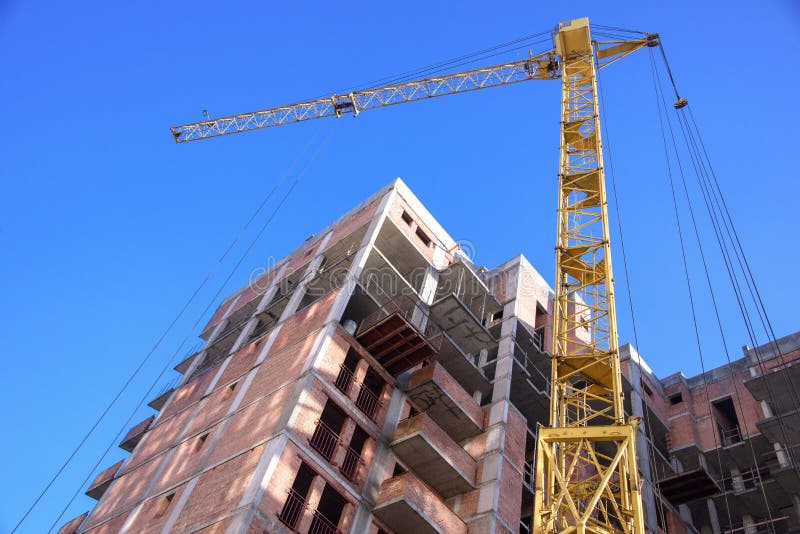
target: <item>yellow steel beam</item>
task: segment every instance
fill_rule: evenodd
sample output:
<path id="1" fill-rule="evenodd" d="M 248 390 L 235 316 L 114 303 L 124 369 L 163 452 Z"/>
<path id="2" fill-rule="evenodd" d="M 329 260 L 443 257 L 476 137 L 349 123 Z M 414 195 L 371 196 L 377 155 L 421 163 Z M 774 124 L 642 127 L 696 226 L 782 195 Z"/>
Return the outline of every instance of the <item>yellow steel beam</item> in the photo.
<path id="1" fill-rule="evenodd" d="M 612 43 L 601 49 L 591 40 L 588 18 L 561 23 L 554 34 L 554 39 L 562 86 L 555 301 L 551 385 L 550 427 L 538 430 L 533 531 L 583 534 L 620 532 L 643 534 L 644 526 L 635 447 L 636 421 L 625 421 L 621 382 L 605 185 L 596 77 L 597 59 L 605 59 L 605 65 L 653 41 L 645 39 Z"/>

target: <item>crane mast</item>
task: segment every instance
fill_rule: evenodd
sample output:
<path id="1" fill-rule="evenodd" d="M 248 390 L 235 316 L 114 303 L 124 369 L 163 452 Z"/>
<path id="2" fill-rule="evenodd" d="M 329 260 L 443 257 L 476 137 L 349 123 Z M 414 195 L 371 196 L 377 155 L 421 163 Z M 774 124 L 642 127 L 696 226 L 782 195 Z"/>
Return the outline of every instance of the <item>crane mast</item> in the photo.
<path id="1" fill-rule="evenodd" d="M 560 24 L 555 35 L 555 50 L 560 59 L 561 95 L 561 115 L 555 293 L 551 377 L 550 426 L 538 429 L 533 526 L 533 532 L 605 533 L 609 532 L 644 533 L 644 525 L 635 448 L 636 421 L 625 421 L 621 381 L 609 232 L 597 90 L 595 53 L 586 18 Z"/>
<path id="2" fill-rule="evenodd" d="M 558 209 L 549 427 L 539 427 L 537 439 L 533 531 L 584 534 L 618 532 L 644 534 L 644 523 L 635 446 L 638 419 L 625 419 L 620 367 L 597 88 L 597 70 L 645 46 L 657 46 L 658 35 L 646 33 L 644 38 L 603 42 L 592 42 L 587 18 L 560 23 L 553 33 L 554 50 L 516 61 L 316 99 L 293 104 L 171 127 L 173 138 L 180 143 L 319 118 L 359 113 L 364 110 L 537 79 L 561 79 L 560 152 L 558 182 Z"/>

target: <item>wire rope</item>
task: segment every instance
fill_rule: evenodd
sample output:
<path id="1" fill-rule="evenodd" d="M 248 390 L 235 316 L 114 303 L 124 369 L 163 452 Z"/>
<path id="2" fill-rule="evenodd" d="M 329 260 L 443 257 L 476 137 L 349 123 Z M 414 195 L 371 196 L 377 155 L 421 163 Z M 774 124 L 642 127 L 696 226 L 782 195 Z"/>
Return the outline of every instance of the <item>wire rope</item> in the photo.
<path id="1" fill-rule="evenodd" d="M 240 229 L 237 234 L 188 299 L 146 355 L 140 362 L 117 393 L 66 459 L 26 511 L 11 531 L 12 534 L 19 528 L 66 468 L 130 385 L 189 307 L 200 292 L 211 279 L 219 267 L 264 207 L 271 199 L 278 187 L 277 183 L 269 192 L 257 208 Z"/>
<path id="2" fill-rule="evenodd" d="M 665 155 L 668 179 L 670 187 L 679 241 L 682 257 L 683 267 L 688 294 L 690 308 L 702 374 L 701 373 L 709 415 L 713 412 L 708 394 L 708 385 L 700 335 L 697 320 L 692 287 L 689 271 L 679 209 L 675 189 L 665 128 L 664 123 L 669 121 L 666 109 L 662 109 L 663 101 L 663 94 L 660 90 L 660 80 L 651 49 L 650 54 L 651 69 L 653 77 L 653 82 L 658 108 L 658 115 Z M 712 430 L 712 436 L 714 441 L 720 477 L 723 471 L 721 458 L 720 445 L 717 439 L 717 434 Z M 732 524 L 731 511 L 727 493 L 723 493 L 728 521 L 728 525 Z M 679 156 L 676 149 L 675 155 L 678 168 L 681 173 L 683 172 Z"/>
<path id="3" fill-rule="evenodd" d="M 597 80 L 603 117 L 603 136 L 605 140 L 604 144 L 607 150 L 616 218 L 623 263 L 623 270 L 634 339 L 636 350 L 640 350 L 638 334 L 635 318 L 633 299 L 624 236 L 620 204 L 618 198 L 611 140 L 609 129 L 609 119 L 601 77 L 597 76 Z M 656 463 L 654 448 L 656 443 L 652 436 L 652 425 L 648 408 L 645 405 L 644 410 L 645 416 L 645 439 L 649 443 L 648 452 L 651 478 L 656 477 L 656 481 L 648 480 L 658 498 L 658 511 L 662 524 L 666 524 L 663 498 L 657 484 Z"/>

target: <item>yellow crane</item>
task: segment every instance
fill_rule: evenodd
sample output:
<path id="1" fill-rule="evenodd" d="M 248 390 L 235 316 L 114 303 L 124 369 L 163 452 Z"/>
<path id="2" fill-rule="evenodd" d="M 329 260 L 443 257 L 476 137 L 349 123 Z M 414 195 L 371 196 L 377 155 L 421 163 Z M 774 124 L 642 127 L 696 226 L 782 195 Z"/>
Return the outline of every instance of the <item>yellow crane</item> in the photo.
<path id="1" fill-rule="evenodd" d="M 355 115 L 369 109 L 537 79 L 561 79 L 561 112 L 556 263 L 549 426 L 539 428 L 537 440 L 533 532 L 583 533 L 645 533 L 635 443 L 638 420 L 625 418 L 621 381 L 597 88 L 597 70 L 645 46 L 658 46 L 658 34 L 644 34 L 643 38 L 598 42 L 591 39 L 588 18 L 561 22 L 553 32 L 554 49 L 516 61 L 365 90 L 172 127 L 171 131 L 176 143 L 180 143 L 330 116 Z"/>

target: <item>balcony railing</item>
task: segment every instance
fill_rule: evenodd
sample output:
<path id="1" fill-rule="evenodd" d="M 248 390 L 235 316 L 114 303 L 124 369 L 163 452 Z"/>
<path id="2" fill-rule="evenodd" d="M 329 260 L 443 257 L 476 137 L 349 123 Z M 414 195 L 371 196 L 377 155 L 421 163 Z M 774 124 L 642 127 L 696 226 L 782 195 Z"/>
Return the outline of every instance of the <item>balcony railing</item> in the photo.
<path id="1" fill-rule="evenodd" d="M 349 391 L 354 381 L 354 376 L 353 371 L 342 364 L 340 367 L 340 371 L 335 381 L 335 385 L 340 391 L 346 395 L 349 395 Z"/>
<path id="2" fill-rule="evenodd" d="M 336 450 L 339 440 L 339 435 L 323 422 L 318 420 L 313 434 L 308 443 L 327 460 L 331 461 Z"/>
<path id="3" fill-rule="evenodd" d="M 360 387 L 355 404 L 366 416 L 375 421 L 382 403 L 378 395 L 367 387 L 364 383 L 356 380 L 352 371 L 342 364 L 338 375 L 335 382 L 336 387 L 345 394 L 349 396 L 351 389 L 354 385 L 359 385 Z"/>
<path id="4" fill-rule="evenodd" d="M 356 481 L 359 467 L 365 463 L 363 459 L 361 458 L 360 453 L 348 446 L 345 448 L 345 455 L 339 470 L 345 477 L 354 482 Z"/>
<path id="5" fill-rule="evenodd" d="M 278 514 L 279 520 L 293 530 L 296 528 L 302 515 L 306 508 L 306 502 L 304 497 L 303 497 L 293 489 L 287 489 L 287 498 L 281 510 Z"/>
<path id="6" fill-rule="evenodd" d="M 296 533 L 303 516 L 308 509 L 308 504 L 305 499 L 293 489 L 287 490 L 287 498 L 281 510 L 278 514 L 278 519 Z M 312 517 L 311 524 L 308 530 L 308 534 L 341 534 L 341 532 L 334 523 L 317 510 L 310 510 Z"/>
<path id="7" fill-rule="evenodd" d="M 307 534 L 339 534 L 340 532 L 335 524 L 317 510 L 312 511 L 313 518 Z"/>
<path id="8" fill-rule="evenodd" d="M 309 444 L 329 462 L 333 464 L 337 452 L 340 448 L 344 449 L 344 456 L 339 467 L 340 472 L 347 478 L 353 482 L 357 482 L 359 467 L 365 463 L 361 457 L 359 452 L 354 450 L 348 445 L 341 441 L 339 435 L 323 422 L 318 420 L 317 425 L 314 432 L 309 440 Z"/>
<path id="9" fill-rule="evenodd" d="M 523 480 L 524 484 L 530 489 L 532 490 L 534 481 L 534 460 L 526 460 L 524 465 Z"/>
<path id="10" fill-rule="evenodd" d="M 364 384 L 362 384 L 355 402 L 356 406 L 368 417 L 375 422 L 376 420 L 378 412 L 382 404 L 378 396 Z"/>
<path id="11" fill-rule="evenodd" d="M 742 437 L 740 429 L 737 425 L 734 427 L 725 429 L 721 427 L 719 429 L 721 435 L 722 441 L 723 446 L 727 447 L 738 443 L 742 442 Z"/>
<path id="12" fill-rule="evenodd" d="M 441 348 L 442 338 L 442 330 L 431 318 L 429 312 L 417 299 L 403 293 L 392 296 L 383 291 L 377 283 L 370 279 L 362 289 L 377 302 L 384 302 L 379 309 L 364 318 L 358 326 L 356 337 L 387 317 L 395 313 L 401 316 L 418 331 L 422 334 L 437 352 Z M 419 326 L 424 323 L 424 327 Z"/>
<path id="13" fill-rule="evenodd" d="M 545 333 L 544 326 L 535 330 L 532 335 L 533 344 L 536 349 L 540 352 L 544 352 L 544 339 Z"/>

